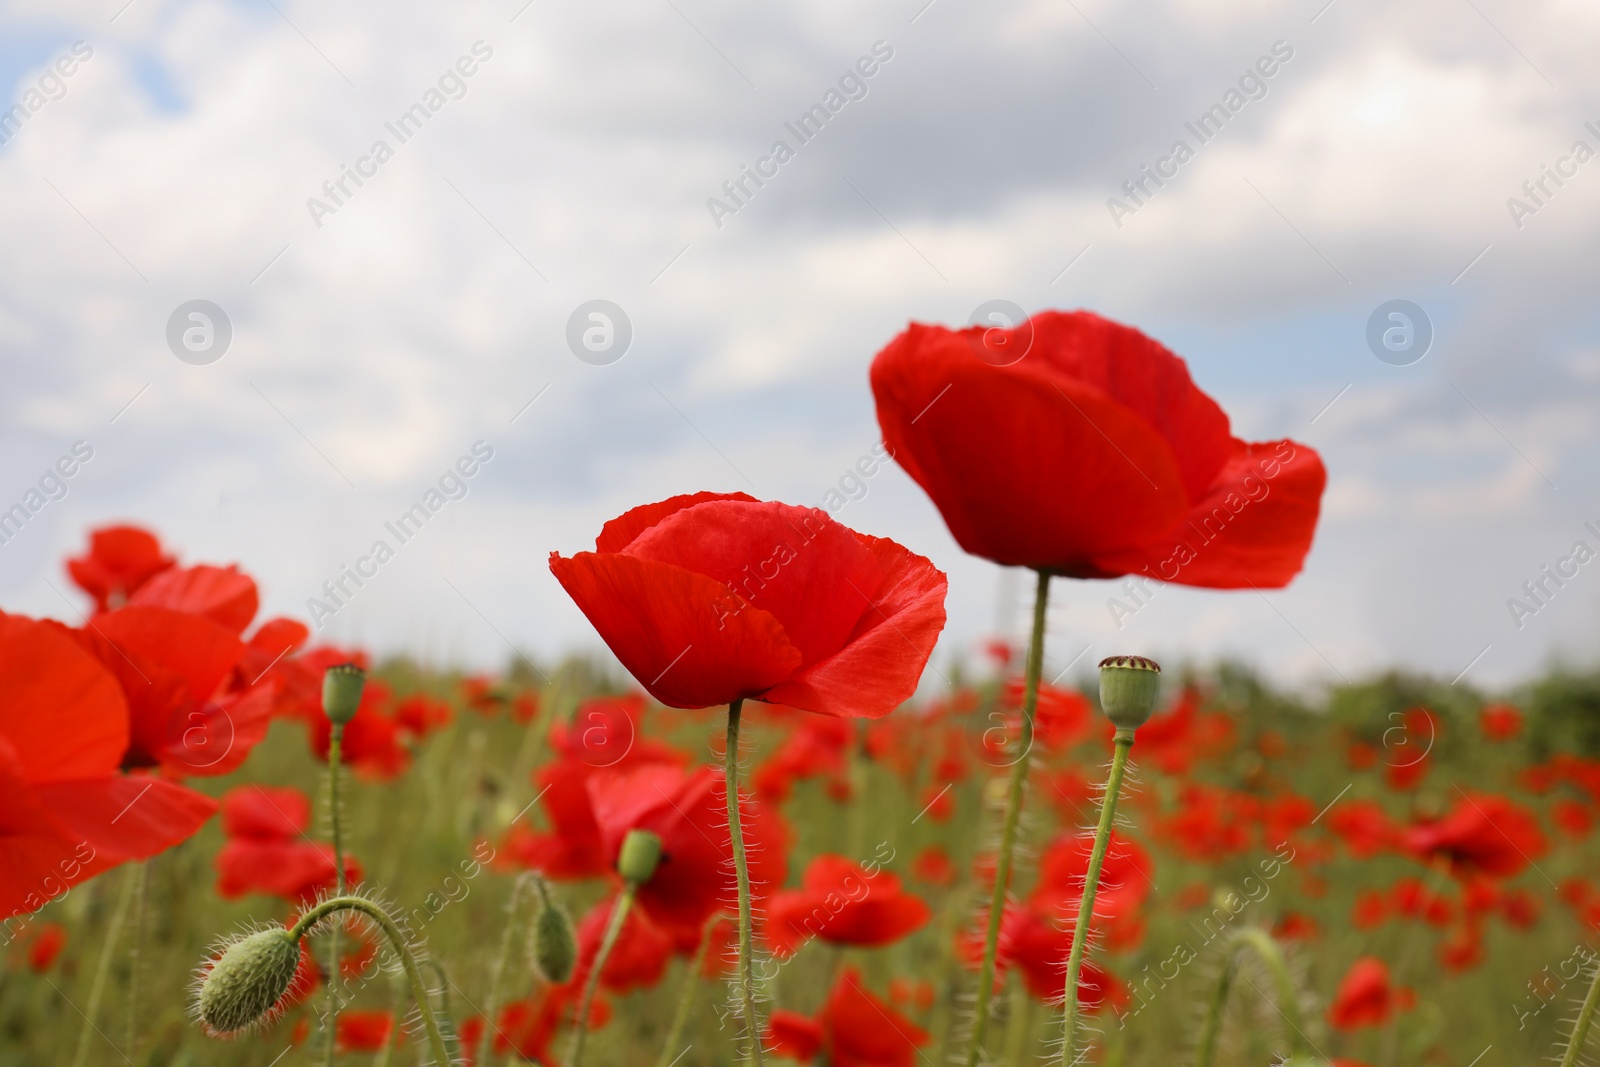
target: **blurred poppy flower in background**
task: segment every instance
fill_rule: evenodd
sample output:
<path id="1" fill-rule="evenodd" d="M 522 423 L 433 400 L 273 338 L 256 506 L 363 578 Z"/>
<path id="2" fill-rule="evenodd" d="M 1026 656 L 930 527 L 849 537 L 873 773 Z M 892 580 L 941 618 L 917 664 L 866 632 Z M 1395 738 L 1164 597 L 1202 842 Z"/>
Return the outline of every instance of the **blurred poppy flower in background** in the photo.
<path id="1" fill-rule="evenodd" d="M 905 892 L 899 878 L 883 870 L 871 875 L 863 867 L 841 856 L 826 854 L 816 857 L 807 867 L 800 889 L 775 892 L 768 903 L 765 936 L 776 958 L 787 959 L 812 936 L 837 945 L 876 947 L 892 944 L 925 926 L 932 912 L 920 898 Z"/>
<path id="2" fill-rule="evenodd" d="M 140 527 L 128 525 L 112 525 L 91 530 L 89 548 L 83 555 L 67 560 L 67 571 L 74 584 L 94 598 L 97 611 L 101 612 L 119 607 L 148 580 L 175 564 L 175 559 L 164 552 L 156 536 Z"/>
<path id="3" fill-rule="evenodd" d="M 1335 1029 L 1346 1030 L 1382 1026 L 1398 1011 L 1408 1010 L 1415 1004 L 1415 995 L 1410 989 L 1395 989 L 1391 984 L 1388 966 L 1380 958 L 1368 956 L 1357 959 L 1346 973 L 1327 1012 L 1328 1021 Z"/>
<path id="4" fill-rule="evenodd" d="M 1521 733 L 1524 723 L 1524 718 L 1521 712 L 1512 705 L 1501 703 L 1488 705 L 1481 710 L 1479 721 L 1481 731 L 1486 740 L 1493 742 L 1506 742 L 1514 739 Z"/>
<path id="5" fill-rule="evenodd" d="M 912 695 L 944 623 L 945 576 L 928 561 L 890 540 L 862 535 L 834 521 L 823 510 L 757 501 L 743 494 L 698 493 L 636 508 L 604 525 L 593 552 L 550 556 L 551 570 L 621 662 L 657 701 L 678 708 L 703 708 L 750 697 L 832 715 L 874 718 L 887 714 Z"/>
<path id="6" fill-rule="evenodd" d="M 10 916 L 35 911 L 73 886 L 126 861 L 147 859 L 190 837 L 216 811 L 216 801 L 178 785 L 147 776 L 128 776 L 117 773 L 129 744 L 129 712 L 117 681 L 59 624 L 0 614 L 0 797 L 0 913 Z"/>
<path id="7" fill-rule="evenodd" d="M 863 986 L 858 969 L 848 966 L 840 974 L 821 1012 L 810 1018 L 792 1011 L 773 1011 L 766 1036 L 774 1055 L 809 1063 L 822 1053 L 831 1067 L 916 1067 L 920 1048 L 929 1042 L 929 1035 Z"/>
<path id="8" fill-rule="evenodd" d="M 1231 435 L 1227 414 L 1193 384 L 1184 361 L 1138 331 L 1088 312 L 1047 311 L 1010 330 L 911 325 L 876 356 L 870 372 L 880 426 L 890 453 L 933 500 L 962 549 L 995 562 L 1083 578 L 1103 578 L 1138 572 L 1179 584 L 1220 588 L 1284 586 L 1299 571 L 1312 540 L 1326 474 L 1315 451 L 1288 440 L 1251 445 Z"/>
<path id="9" fill-rule="evenodd" d="M 1548 850 L 1548 842 L 1532 812 L 1503 796 L 1494 794 L 1464 794 L 1453 809 L 1441 819 L 1414 825 L 1404 833 L 1404 845 L 1418 858 L 1429 860 L 1440 859 L 1448 863 L 1452 872 L 1461 877 L 1477 874 L 1499 878 L 1508 878 L 1520 873 Z"/>
<path id="10" fill-rule="evenodd" d="M 216 892 L 225 899 L 234 899 L 250 893 L 270 895 L 300 905 L 336 884 L 337 876 L 332 845 L 307 839 L 305 832 L 311 821 L 311 802 L 300 790 L 290 787 L 274 787 L 251 784 L 237 787 L 224 795 L 222 802 L 222 828 L 228 839 L 212 861 L 218 873 Z M 345 856 L 347 881 L 358 882 L 362 873 L 349 855 Z"/>

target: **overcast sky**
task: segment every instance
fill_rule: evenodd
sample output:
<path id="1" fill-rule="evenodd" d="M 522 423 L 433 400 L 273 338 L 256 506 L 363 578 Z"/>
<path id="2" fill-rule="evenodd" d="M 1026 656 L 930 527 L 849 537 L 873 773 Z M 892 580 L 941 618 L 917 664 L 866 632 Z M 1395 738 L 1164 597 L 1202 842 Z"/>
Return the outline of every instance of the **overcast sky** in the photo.
<path id="1" fill-rule="evenodd" d="M 1522 679 L 1559 656 L 1589 661 L 1600 629 L 1600 561 L 1583 566 L 1539 606 L 1520 589 L 1584 541 L 1600 551 L 1600 390 L 1600 69 L 1592 62 L 1600 11 L 1591 0 L 1149 0 L 905 0 L 750 6 L 717 0 L 501 0 L 415 5 L 343 0 L 17 0 L 0 3 L 0 109 L 0 228 L 0 510 L 21 501 L 55 460 L 82 440 L 94 455 L 0 552 L 0 608 L 75 619 L 60 564 L 94 524 L 126 518 L 153 526 L 190 561 L 239 562 L 262 583 L 267 610 L 309 619 L 307 599 L 359 557 L 476 442 L 493 457 L 319 632 L 319 637 L 475 665 L 504 663 L 510 642 L 546 656 L 599 643 L 547 571 L 548 552 L 588 549 L 602 522 L 632 505 L 703 488 L 816 504 L 879 439 L 866 378 L 871 356 L 912 319 L 958 325 L 991 298 L 1029 310 L 1087 307 L 1145 330 L 1179 353 L 1247 439 L 1293 437 L 1320 450 L 1331 475 L 1315 547 L 1292 588 L 1268 595 L 1164 589 L 1117 628 L 1112 583 L 1057 581 L 1049 658 L 1055 671 L 1121 651 L 1179 660 L 1242 655 L 1285 679 L 1352 678 L 1394 664 L 1491 685 Z M 929 502 L 898 469 L 885 470 L 837 518 L 925 553 L 952 576 L 943 666 L 996 632 L 1021 631 L 1024 583 L 958 551 Z M 573 311 L 598 298 L 623 308 L 633 337 L 618 361 L 583 362 L 566 341 Z M 193 299 L 222 308 L 232 340 L 212 363 L 180 361 L 167 339 L 169 319 Z M 1403 298 L 1432 322 L 1432 347 L 1379 360 L 1366 340 L 1373 311 Z M 838 108 L 804 144 L 786 124 L 829 102 Z M 1133 199 L 1122 188 L 1148 165 L 1172 175 Z M 1219 103 L 1229 119 L 1203 142 L 1189 127 Z M 770 176 L 728 198 L 747 166 Z M 1514 619 L 1511 597 L 1539 608 Z"/>

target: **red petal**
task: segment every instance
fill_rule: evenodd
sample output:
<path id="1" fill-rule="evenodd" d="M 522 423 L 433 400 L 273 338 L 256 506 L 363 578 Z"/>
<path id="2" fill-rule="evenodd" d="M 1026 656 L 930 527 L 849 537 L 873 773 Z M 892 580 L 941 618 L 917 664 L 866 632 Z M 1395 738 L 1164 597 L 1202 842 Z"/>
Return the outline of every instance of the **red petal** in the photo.
<path id="1" fill-rule="evenodd" d="M 161 607 L 205 616 L 235 634 L 241 634 L 255 616 L 258 606 L 258 595 L 255 581 L 232 566 L 225 568 L 207 565 L 169 569 L 153 577 L 134 593 L 128 603 Z"/>
<path id="2" fill-rule="evenodd" d="M 637 536 L 625 551 L 628 556 L 674 565 L 725 584 L 746 601 L 775 617 L 806 664 L 812 664 L 842 649 L 869 601 L 878 594 L 881 577 L 872 553 L 857 533 L 833 521 L 821 510 L 768 502 L 721 500 L 681 510 Z"/>
<path id="3" fill-rule="evenodd" d="M 116 649 L 136 659 L 147 659 L 178 674 L 187 685 L 187 696 L 195 700 L 204 700 L 212 696 L 242 653 L 244 646 L 237 637 L 209 618 L 164 607 L 141 605 L 131 606 L 96 617 L 89 626 L 92 631 L 110 641 Z M 115 670 L 120 657 L 114 653 L 104 661 Z M 125 676 L 125 686 L 131 694 L 137 691 L 137 684 L 129 684 Z"/>
<path id="4" fill-rule="evenodd" d="M 1089 557 L 1149 541 L 1179 524 L 1189 506 L 1184 474 L 1174 447 L 1144 416 L 1096 387 L 1056 371 L 1046 360 L 1030 356 L 1008 367 L 995 367 L 979 358 L 966 337 L 938 328 L 913 325 L 879 354 L 870 371 L 880 425 L 890 452 L 934 500 L 956 540 L 968 551 L 997 562 L 1087 575 Z"/>
<path id="5" fill-rule="evenodd" d="M 36 786 L 39 797 L 77 840 L 88 842 L 99 855 L 118 863 L 129 859 L 146 859 L 190 837 L 219 807 L 214 799 L 180 786 L 148 776 L 121 776 L 103 779 L 52 783 Z"/>
<path id="6" fill-rule="evenodd" d="M 260 840 L 294 840 L 310 825 L 311 804 L 304 792 L 292 787 L 274 787 L 251 784 L 231 789 L 222 799 L 222 822 L 225 835 Z"/>
<path id="7" fill-rule="evenodd" d="M 1327 474 L 1316 451 L 1290 441 L 1251 443 L 1235 440 L 1233 454 L 1205 495 L 1191 509 L 1188 521 L 1173 534 L 1142 547 L 1095 557 L 1094 564 L 1110 576 L 1139 572 L 1178 584 L 1216 588 L 1283 587 L 1300 571 L 1314 534 Z"/>
<path id="8" fill-rule="evenodd" d="M 724 494 L 704 491 L 699 493 L 679 495 L 657 503 L 641 505 L 606 523 L 596 541 L 596 551 L 603 553 L 621 552 L 643 532 L 677 511 L 710 501 L 725 500 L 755 501 L 745 493 Z"/>
<path id="9" fill-rule="evenodd" d="M 794 678 L 769 690 L 764 699 L 837 716 L 876 718 L 886 714 L 912 696 L 947 618 L 944 604 L 948 581 L 930 562 L 890 540 L 863 536 L 862 540 L 874 557 L 881 577 L 876 601 L 863 613 L 847 644 L 837 653 L 800 671 Z"/>
<path id="10" fill-rule="evenodd" d="M 568 559 L 552 552 L 549 563 L 554 574 L 628 671 L 661 703 L 680 708 L 709 707 L 761 692 L 790 675 L 802 659 L 773 616 L 744 602 L 720 582 L 676 567 L 622 555 L 580 553 Z"/>
<path id="11" fill-rule="evenodd" d="M 63 627 L 18 616 L 0 614 L 0 725 L 0 735 L 11 743 L 26 779 L 34 782 L 92 777 L 112 772 L 119 765 L 129 740 L 129 712 L 118 683 Z"/>

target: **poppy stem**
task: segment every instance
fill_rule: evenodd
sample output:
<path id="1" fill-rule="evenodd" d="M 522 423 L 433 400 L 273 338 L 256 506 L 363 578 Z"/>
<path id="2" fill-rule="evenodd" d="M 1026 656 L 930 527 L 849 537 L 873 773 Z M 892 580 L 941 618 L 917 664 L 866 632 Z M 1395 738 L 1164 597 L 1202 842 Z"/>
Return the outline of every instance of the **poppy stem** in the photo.
<path id="1" fill-rule="evenodd" d="M 344 896 L 346 889 L 339 782 L 344 724 L 335 721 L 331 725 L 328 758 L 330 781 L 330 808 L 336 872 L 336 896 Z M 334 924 L 329 939 L 330 962 L 328 971 L 326 1023 L 328 1031 L 325 1049 L 325 1064 L 331 1067 L 335 1061 L 337 1038 L 337 1020 L 340 1006 L 339 983 L 341 975 L 341 924 Z"/>
<path id="2" fill-rule="evenodd" d="M 738 915 L 739 969 L 738 978 L 742 1010 L 749 1046 L 747 1057 L 749 1062 L 760 1067 L 762 1062 L 760 1022 L 756 1012 L 753 976 L 751 898 L 748 869 L 741 822 L 738 787 L 739 728 L 743 697 L 731 702 L 729 706 L 724 757 L 725 781 L 730 838 L 737 878 Z"/>
<path id="3" fill-rule="evenodd" d="M 80 1033 L 72 1063 L 73 1067 L 82 1067 L 87 1060 L 91 1034 L 98 1033 L 96 1021 L 111 969 L 111 963 L 131 906 L 137 875 L 131 867 L 124 873 L 121 889 L 107 929 L 100 958 L 97 964 L 84 1014 L 84 1026 Z"/>
<path id="4" fill-rule="evenodd" d="M 704 964 L 716 929 L 723 916 L 719 914 L 707 920 L 697 952 L 685 975 L 684 987 L 679 999 L 674 1018 L 658 1062 L 658 1067 L 671 1067 L 682 1055 L 684 1050 L 675 1051 L 682 1040 L 688 1021 Z"/>
<path id="5" fill-rule="evenodd" d="M 1252 949 L 1267 967 L 1279 991 L 1280 1009 L 1291 1032 L 1288 1036 L 1291 1060 L 1307 1051 L 1303 1021 L 1297 992 L 1281 949 L 1275 940 L 1263 929 L 1251 927 L 1236 932 L 1228 939 L 1222 970 L 1218 978 L 1208 1009 L 1196 1055 L 1195 1067 L 1212 1067 L 1220 1034 L 1224 1010 L 1238 967 L 1238 959 L 1245 949 Z"/>
<path id="6" fill-rule="evenodd" d="M 307 911 L 288 932 L 297 943 L 315 925 L 339 911 L 355 911 L 373 921 L 383 932 L 399 957 L 411 986 L 412 996 L 422 1020 L 436 1067 L 449 1067 L 452 1061 L 417 962 L 398 926 L 381 906 L 362 897 L 341 895 L 324 901 Z"/>
<path id="7" fill-rule="evenodd" d="M 488 996 L 482 1012 L 485 1023 L 480 1039 L 475 1062 L 486 1065 L 489 1061 L 491 1034 L 495 1029 L 504 975 L 509 966 L 515 935 L 519 909 L 524 888 L 534 876 L 525 872 L 513 881 L 511 892 L 506 908 L 506 918 L 500 951 L 492 972 Z"/>
<path id="8" fill-rule="evenodd" d="M 568 1067 L 581 1067 L 588 1029 L 588 1022 L 592 1004 L 605 964 L 620 935 L 633 901 L 637 885 L 628 881 L 612 909 L 604 935 L 585 982 L 575 1021 L 575 1029 Z"/>
<path id="9" fill-rule="evenodd" d="M 1098 826 L 1079 907 L 1076 914 L 1065 979 L 1062 1056 L 1060 1062 L 1065 1067 L 1076 1063 L 1076 1034 L 1079 1011 L 1078 984 L 1102 868 L 1108 848 L 1128 756 L 1134 741 L 1134 730 L 1119 727 L 1114 734 L 1114 753 Z"/>
<path id="10" fill-rule="evenodd" d="M 1561 1063 L 1561 1067 L 1575 1067 L 1579 1064 L 1582 1052 L 1586 1043 L 1589 1029 L 1600 1003 L 1600 966 L 1596 966 L 1594 976 L 1567 1043 Z"/>
<path id="11" fill-rule="evenodd" d="M 1041 569 L 1038 575 L 1025 679 L 1025 689 L 1017 757 L 1011 772 L 989 913 L 985 945 L 976 993 L 976 1014 L 965 1061 L 967 1067 L 976 1067 L 983 1051 L 988 1027 L 996 964 L 997 948 L 1033 739 L 1035 713 L 1042 667 L 1050 573 Z"/>
<path id="12" fill-rule="evenodd" d="M 129 953 L 128 1003 L 126 1012 L 127 1022 L 124 1052 L 129 1059 L 137 1062 L 137 1052 L 139 1033 L 139 1019 L 138 1008 L 143 948 L 149 860 L 140 860 L 133 864 L 134 885 L 131 922 L 132 926 L 132 938 Z"/>
<path id="13" fill-rule="evenodd" d="M 1010 1015 L 1005 1043 L 1004 1063 L 1009 1067 L 1026 1067 L 1031 1060 L 1026 1051 L 1034 1020 L 1032 999 L 1021 974 L 1014 973 L 1010 995 Z"/>

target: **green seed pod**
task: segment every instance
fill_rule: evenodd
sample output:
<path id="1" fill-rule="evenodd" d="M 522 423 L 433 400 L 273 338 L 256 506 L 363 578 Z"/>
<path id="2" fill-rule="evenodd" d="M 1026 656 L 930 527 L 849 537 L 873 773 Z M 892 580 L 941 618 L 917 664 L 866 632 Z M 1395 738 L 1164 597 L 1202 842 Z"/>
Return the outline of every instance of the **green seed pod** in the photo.
<path id="1" fill-rule="evenodd" d="M 347 724 L 355 715 L 360 705 L 366 674 L 361 668 L 350 662 L 328 668 L 324 674 L 322 696 L 323 711 L 331 722 L 338 725 Z"/>
<path id="2" fill-rule="evenodd" d="M 1153 660 L 1137 656 L 1112 656 L 1099 663 L 1101 702 L 1103 711 L 1118 730 L 1134 730 L 1145 723 L 1153 712 L 1159 692 L 1160 668 Z"/>
<path id="3" fill-rule="evenodd" d="M 288 991 L 295 977 L 300 959 L 300 946 L 287 930 L 277 927 L 256 932 L 232 943 L 204 973 L 198 989 L 197 1004 L 200 1020 L 216 1036 L 229 1036 L 269 1020 L 275 1007 Z"/>
<path id="4" fill-rule="evenodd" d="M 635 829 L 629 831 L 622 844 L 617 865 L 618 871 L 627 882 L 637 885 L 647 882 L 653 875 L 659 863 L 662 851 L 662 842 L 659 836 L 649 831 Z"/>
<path id="5" fill-rule="evenodd" d="M 546 903 L 535 920 L 531 938 L 534 965 L 545 979 L 554 984 L 561 984 L 570 980 L 576 964 L 577 946 L 571 921 L 563 909 L 553 903 Z"/>

